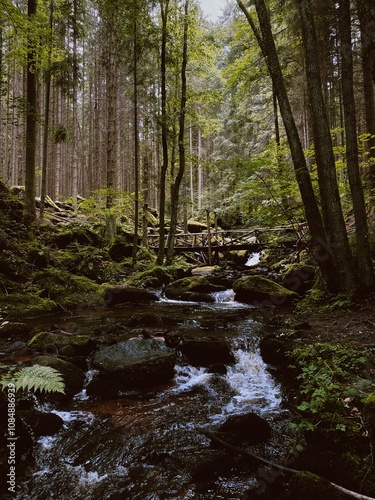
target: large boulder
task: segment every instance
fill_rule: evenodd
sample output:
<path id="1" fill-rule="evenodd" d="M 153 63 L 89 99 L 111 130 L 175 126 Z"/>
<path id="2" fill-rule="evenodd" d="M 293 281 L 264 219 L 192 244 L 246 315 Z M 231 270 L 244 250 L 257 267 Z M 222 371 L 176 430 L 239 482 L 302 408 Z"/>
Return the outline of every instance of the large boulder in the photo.
<path id="1" fill-rule="evenodd" d="M 256 275 L 242 278 L 235 281 L 233 285 L 233 289 L 235 293 L 235 300 L 246 303 L 265 306 L 277 306 L 286 307 L 290 306 L 293 301 L 298 298 L 298 294 L 266 278 Z"/>
<path id="2" fill-rule="evenodd" d="M 129 387 L 136 386 L 150 386 L 156 383 L 165 381 L 173 377 L 174 373 L 174 367 L 176 360 L 176 354 L 174 350 L 167 347 L 164 343 L 149 339 L 140 339 L 136 338 L 107 347 L 97 352 L 93 358 L 93 365 L 106 375 L 121 381 Z"/>
<path id="3" fill-rule="evenodd" d="M 118 304 L 125 303 L 153 302 L 160 300 L 157 293 L 145 289 L 134 287 L 119 287 L 117 288 L 110 288 L 106 289 L 104 299 L 107 307 L 112 307 Z"/>
<path id="4" fill-rule="evenodd" d="M 224 287 L 217 285 L 211 284 L 205 277 L 201 276 L 193 276 L 191 277 L 187 277 L 173 282 L 168 285 L 165 290 L 165 294 L 167 298 L 171 299 L 188 300 L 192 300 L 187 292 L 191 292 L 204 293 L 206 294 L 219 291 L 223 291 Z"/>

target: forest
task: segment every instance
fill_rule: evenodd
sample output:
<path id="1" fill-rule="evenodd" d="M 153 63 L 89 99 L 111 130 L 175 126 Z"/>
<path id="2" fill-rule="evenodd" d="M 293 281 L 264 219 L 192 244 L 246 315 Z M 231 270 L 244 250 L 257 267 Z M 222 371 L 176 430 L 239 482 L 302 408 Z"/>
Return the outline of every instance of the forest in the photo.
<path id="1" fill-rule="evenodd" d="M 375 241 L 375 2 L 371 0 L 228 0 L 218 20 L 207 16 L 199 0 L 0 0 L 0 386 L 0 415 L 9 426 L 0 436 L 0 474 L 10 480 L 1 482 L 0 495 L 19 492 L 19 498 L 170 499 L 330 499 L 375 498 L 374 440 L 375 436 L 375 345 L 374 341 Z M 15 450 L 8 448 L 15 413 L 20 438 Z"/>

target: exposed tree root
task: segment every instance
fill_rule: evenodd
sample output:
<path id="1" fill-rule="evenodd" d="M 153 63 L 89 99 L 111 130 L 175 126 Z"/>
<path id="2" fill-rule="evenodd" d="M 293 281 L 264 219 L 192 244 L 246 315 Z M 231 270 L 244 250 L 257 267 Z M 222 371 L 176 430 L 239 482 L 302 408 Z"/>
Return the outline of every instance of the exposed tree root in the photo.
<path id="1" fill-rule="evenodd" d="M 298 473 L 303 472 L 296 469 L 290 468 L 270 461 L 264 458 L 257 455 L 250 451 L 242 449 L 228 443 L 215 435 L 215 434 L 200 427 L 196 427 L 196 430 L 218 444 L 219 444 L 225 448 L 234 452 L 251 457 L 262 463 L 271 467 L 277 468 L 283 471 L 293 473 Z M 340 486 L 334 483 L 330 482 L 333 487 L 342 492 L 353 498 L 360 500 L 375 500 L 374 497 L 370 497 L 347 489 Z"/>

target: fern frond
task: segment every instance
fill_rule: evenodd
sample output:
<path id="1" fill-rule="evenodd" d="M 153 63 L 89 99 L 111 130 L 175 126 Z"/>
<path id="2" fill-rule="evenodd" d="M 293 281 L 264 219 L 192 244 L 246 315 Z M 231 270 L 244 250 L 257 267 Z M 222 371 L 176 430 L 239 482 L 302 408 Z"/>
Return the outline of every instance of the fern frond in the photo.
<path id="1" fill-rule="evenodd" d="M 36 365 L 25 367 L 19 371 L 4 377 L 0 383 L 3 387 L 11 383 L 15 384 L 16 390 L 22 389 L 27 391 L 54 392 L 64 393 L 65 385 L 61 374 L 55 369 L 51 367 L 38 365 Z"/>

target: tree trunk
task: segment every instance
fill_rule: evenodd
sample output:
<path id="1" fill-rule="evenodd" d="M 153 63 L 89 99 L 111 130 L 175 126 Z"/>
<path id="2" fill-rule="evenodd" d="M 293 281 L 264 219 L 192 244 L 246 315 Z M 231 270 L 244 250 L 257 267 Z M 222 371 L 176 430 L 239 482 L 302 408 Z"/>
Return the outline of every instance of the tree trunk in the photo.
<path id="1" fill-rule="evenodd" d="M 179 153 L 179 169 L 174 183 L 172 187 L 171 208 L 171 215 L 170 232 L 168 241 L 167 258 L 167 264 L 169 265 L 173 262 L 174 245 L 177 223 L 179 203 L 179 192 L 185 169 L 186 160 L 185 153 L 185 140 L 184 142 L 185 130 L 186 104 L 187 98 L 187 85 L 186 78 L 187 56 L 188 32 L 188 18 L 189 0 L 185 0 L 183 44 L 183 49 L 181 73 L 181 99 L 180 104 L 179 127 L 178 143 Z"/>
<path id="2" fill-rule="evenodd" d="M 256 37 L 269 71 L 277 97 L 282 118 L 290 147 L 296 178 L 304 207 L 307 222 L 312 238 L 313 245 L 315 249 L 315 259 L 321 270 L 324 279 L 330 291 L 335 292 L 340 291 L 340 283 L 338 270 L 333 255 L 334 249 L 327 240 L 318 206 L 297 128 L 290 104 L 273 37 L 267 9 L 264 0 L 255 0 L 256 8 L 261 30 L 261 34 L 258 30 L 242 1 L 237 0 L 238 5 L 244 13 Z"/>
<path id="3" fill-rule="evenodd" d="M 35 52 L 32 41 L 30 39 L 28 43 L 27 60 L 27 82 L 26 135 L 26 167 L 25 190 L 24 221 L 28 228 L 36 220 L 35 200 L 35 166 L 36 144 L 36 106 L 37 102 L 36 85 L 36 77 L 34 65 L 35 59 Z M 36 0 L 28 0 L 28 19 L 31 24 L 32 20 L 36 13 Z"/>
<path id="4" fill-rule="evenodd" d="M 375 200 L 375 85 L 372 78 L 371 65 L 371 60 L 372 54 L 368 51 L 366 30 L 368 21 L 365 10 L 360 0 L 357 0 L 358 6 L 358 10 L 361 32 L 361 46 L 362 64 L 364 95 L 364 101 L 366 125 L 366 131 L 369 135 L 368 143 L 369 163 L 368 181 L 370 197 L 373 205 Z"/>
<path id="5" fill-rule="evenodd" d="M 159 215 L 159 246 L 157 260 L 158 265 L 162 265 L 164 260 L 165 239 L 165 217 L 166 183 L 166 177 L 168 166 L 168 136 L 167 115 L 166 96 L 167 98 L 166 79 L 166 59 L 167 55 L 166 51 L 167 41 L 167 27 L 169 4 L 169 0 L 160 0 L 162 23 L 161 63 L 161 98 L 162 102 L 161 107 L 161 123 L 162 145 L 162 163 L 160 171 Z"/>
<path id="6" fill-rule="evenodd" d="M 45 198 L 47 194 L 47 171 L 48 149 L 49 122 L 50 106 L 51 84 L 51 70 L 50 70 L 52 54 L 52 39 L 53 17 L 53 1 L 50 4 L 49 34 L 50 39 L 48 41 L 48 67 L 45 74 L 45 98 L 44 115 L 45 115 L 43 127 L 43 144 L 42 167 L 41 192 L 40 217 L 43 220 L 45 205 Z"/>
<path id="7" fill-rule="evenodd" d="M 137 13 L 137 7 L 135 2 L 134 16 L 133 47 L 133 100 L 134 140 L 134 234 L 132 258 L 132 264 L 135 266 L 138 247 L 138 236 L 139 214 L 139 145 L 138 102 L 138 84 L 137 80 L 138 76 L 138 57 L 137 52 L 138 48 L 137 35 L 137 21 L 136 17 Z"/>
<path id="8" fill-rule="evenodd" d="M 342 211 L 336 173 L 336 168 L 330 129 L 323 97 L 320 73 L 319 56 L 314 22 L 311 10 L 310 0 L 298 0 L 302 28 L 303 42 L 306 60 L 307 81 L 311 106 L 316 159 L 324 225 L 326 233 L 331 244 L 335 245 L 334 259 L 340 272 L 339 277 L 340 287 L 348 297 L 352 297 L 356 290 L 356 277 L 344 219 Z"/>
<path id="9" fill-rule="evenodd" d="M 352 198 L 356 229 L 356 244 L 360 286 L 366 293 L 374 288 L 374 276 L 368 230 L 367 217 L 362 184 L 359 168 L 358 155 L 357 130 L 357 125 L 354 93 L 353 70 L 353 58 L 351 36 L 351 23 L 350 0 L 339 0 L 339 7 L 342 69 L 342 95 L 345 125 L 346 150 L 347 168 Z"/>
<path id="10" fill-rule="evenodd" d="M 367 60 L 374 84 L 375 84 L 375 3 L 371 0 L 357 0 L 357 5 L 361 26 L 361 41 L 363 49 L 366 53 L 367 57 Z"/>

